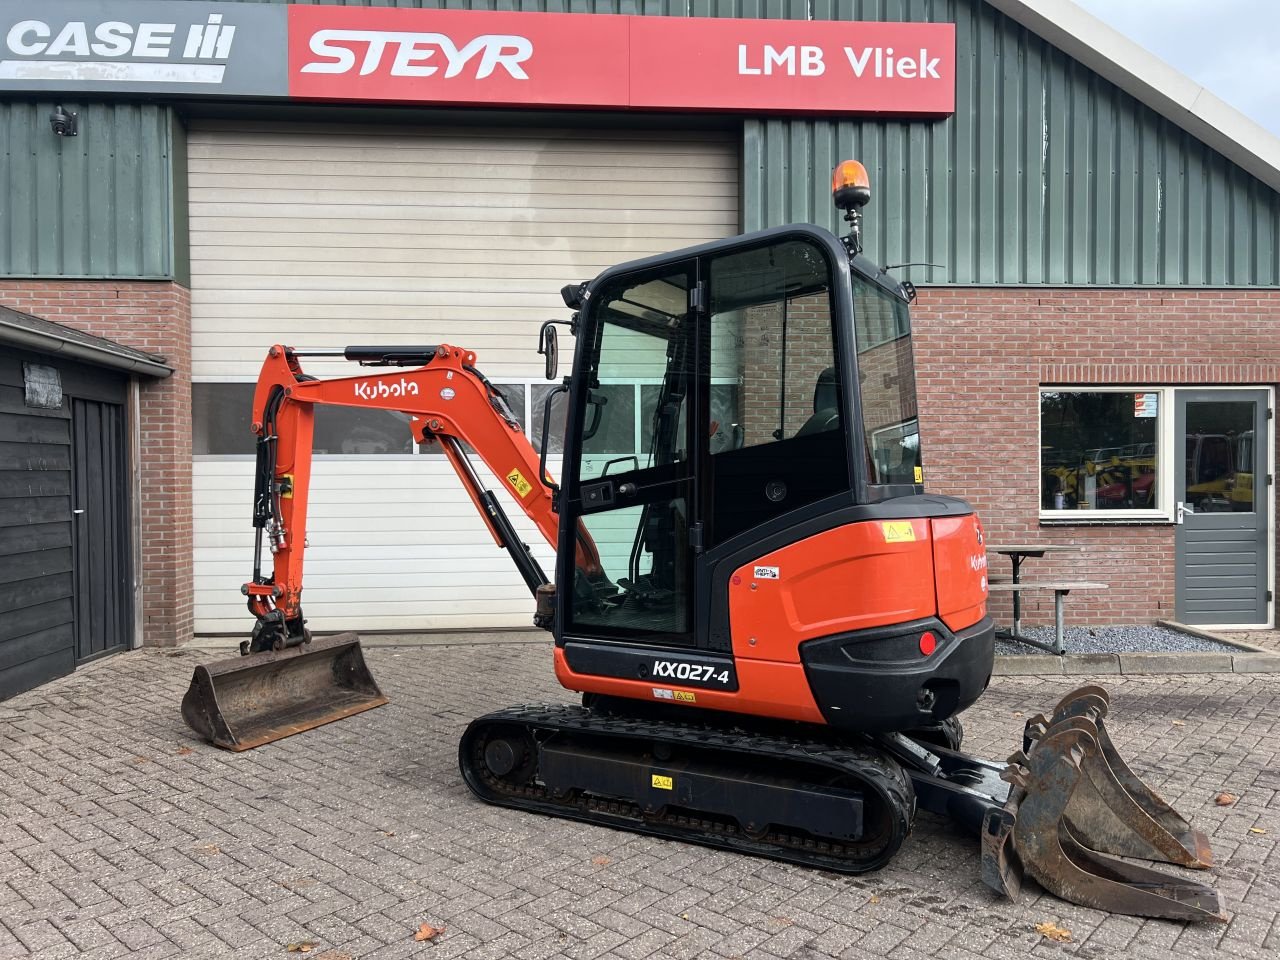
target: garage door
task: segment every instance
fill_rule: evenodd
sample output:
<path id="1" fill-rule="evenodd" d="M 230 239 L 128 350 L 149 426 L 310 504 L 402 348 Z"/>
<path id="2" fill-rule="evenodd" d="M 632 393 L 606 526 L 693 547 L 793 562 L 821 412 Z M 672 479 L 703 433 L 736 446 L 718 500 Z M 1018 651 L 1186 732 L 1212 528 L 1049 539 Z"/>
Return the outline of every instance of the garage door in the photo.
<path id="1" fill-rule="evenodd" d="M 189 141 L 193 337 L 197 632 L 242 632 L 249 619 L 238 590 L 251 568 L 252 437 L 247 429 L 252 383 L 269 344 L 322 348 L 358 343 L 451 343 L 477 351 L 479 368 L 502 387 L 526 425 L 545 392 L 535 340 L 542 320 L 567 317 L 558 289 L 621 261 L 734 234 L 740 229 L 737 139 L 688 132 L 464 129 L 409 132 L 396 128 L 209 124 L 192 129 Z M 405 423 L 391 415 L 328 410 L 318 416 L 304 607 L 313 629 L 409 629 L 528 626 L 532 600 L 504 552 L 495 548 L 443 456 L 414 448 Z M 520 531 L 549 572 L 552 552 L 513 506 Z M 349 364 L 307 360 L 307 370 L 320 376 L 351 373 Z M 641 409 L 640 384 L 630 399 Z"/>

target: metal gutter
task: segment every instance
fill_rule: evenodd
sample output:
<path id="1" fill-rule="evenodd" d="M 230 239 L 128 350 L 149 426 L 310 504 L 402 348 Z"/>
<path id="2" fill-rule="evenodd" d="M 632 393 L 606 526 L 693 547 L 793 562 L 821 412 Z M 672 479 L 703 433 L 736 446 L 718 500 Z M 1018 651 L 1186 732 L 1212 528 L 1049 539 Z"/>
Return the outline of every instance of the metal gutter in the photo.
<path id="1" fill-rule="evenodd" d="M 8 345 L 61 356 L 97 365 L 162 379 L 168 377 L 175 371 L 160 360 L 97 338 L 99 343 L 92 344 L 82 342 L 69 336 L 34 331 L 0 313 L 0 344 Z"/>
<path id="2" fill-rule="evenodd" d="M 1280 139 L 1188 77 L 1069 0 L 985 0 L 989 4 L 1173 122 L 1276 191 L 1280 191 Z"/>

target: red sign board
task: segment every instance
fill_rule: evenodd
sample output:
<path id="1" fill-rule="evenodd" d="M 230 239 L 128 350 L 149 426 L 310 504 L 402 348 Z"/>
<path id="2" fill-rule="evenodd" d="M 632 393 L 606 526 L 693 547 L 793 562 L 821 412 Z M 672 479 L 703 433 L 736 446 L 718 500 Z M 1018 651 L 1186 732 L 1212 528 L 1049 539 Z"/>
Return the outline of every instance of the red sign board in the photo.
<path id="1" fill-rule="evenodd" d="M 955 112 L 955 32 L 953 24 L 828 22 L 336 7 L 292 5 L 288 7 L 289 93 L 292 98 L 347 101 L 632 109 L 939 116 Z"/>

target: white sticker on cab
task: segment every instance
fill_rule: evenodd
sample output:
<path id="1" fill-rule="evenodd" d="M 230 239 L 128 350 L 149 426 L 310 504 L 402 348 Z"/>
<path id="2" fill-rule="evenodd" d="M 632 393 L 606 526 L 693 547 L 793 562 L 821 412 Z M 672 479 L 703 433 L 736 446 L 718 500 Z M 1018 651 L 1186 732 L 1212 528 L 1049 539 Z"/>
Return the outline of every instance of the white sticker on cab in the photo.
<path id="1" fill-rule="evenodd" d="M 780 579 L 780 568 L 775 566 L 756 566 L 754 569 L 753 577 L 757 579 L 767 579 L 776 580 Z"/>

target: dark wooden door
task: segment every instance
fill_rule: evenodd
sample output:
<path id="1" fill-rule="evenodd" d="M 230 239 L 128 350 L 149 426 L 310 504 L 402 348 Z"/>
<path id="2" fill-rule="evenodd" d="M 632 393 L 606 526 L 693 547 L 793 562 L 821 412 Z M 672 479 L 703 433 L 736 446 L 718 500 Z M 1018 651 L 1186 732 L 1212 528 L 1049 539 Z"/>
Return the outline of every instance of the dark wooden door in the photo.
<path id="1" fill-rule="evenodd" d="M 72 516 L 76 661 L 81 662 L 128 646 L 132 613 L 127 484 L 125 417 L 122 405 L 76 398 L 72 402 Z"/>

